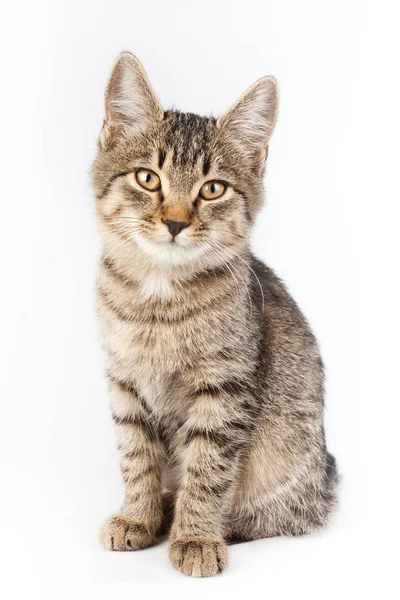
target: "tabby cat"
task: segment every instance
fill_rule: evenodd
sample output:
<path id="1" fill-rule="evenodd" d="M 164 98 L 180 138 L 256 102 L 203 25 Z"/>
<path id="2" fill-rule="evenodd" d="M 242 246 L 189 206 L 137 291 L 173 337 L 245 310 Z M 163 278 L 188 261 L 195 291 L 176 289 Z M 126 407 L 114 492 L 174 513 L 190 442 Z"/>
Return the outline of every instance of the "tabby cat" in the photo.
<path id="1" fill-rule="evenodd" d="M 263 204 L 263 173 L 278 110 L 278 88 L 274 77 L 259 78 L 219 119 L 162 109 L 140 62 L 130 53 L 121 53 L 114 66 L 105 92 L 105 117 L 92 170 L 92 178 L 103 245 L 97 288 L 97 305 L 122 475 L 126 492 L 122 508 L 101 527 L 101 542 L 107 550 L 136 550 L 155 544 L 159 536 L 169 531 L 169 550 L 172 563 L 182 574 L 211 577 L 227 567 L 227 544 L 272 536 L 309 534 L 326 524 L 335 506 L 337 477 L 335 461 L 326 451 L 323 422 L 324 375 L 318 345 L 303 315 L 275 273 L 252 255 L 249 245 L 250 230 Z"/>

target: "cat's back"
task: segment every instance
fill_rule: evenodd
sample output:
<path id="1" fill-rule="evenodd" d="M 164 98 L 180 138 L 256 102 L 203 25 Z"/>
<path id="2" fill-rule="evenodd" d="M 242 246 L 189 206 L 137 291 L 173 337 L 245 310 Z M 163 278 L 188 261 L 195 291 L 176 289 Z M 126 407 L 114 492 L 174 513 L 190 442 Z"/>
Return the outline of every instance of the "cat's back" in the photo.
<path id="1" fill-rule="evenodd" d="M 263 374 L 267 392 L 271 403 L 279 405 L 279 410 L 290 413 L 298 409 L 309 407 L 311 402 L 318 414 L 318 418 L 322 417 L 322 411 L 324 392 L 324 369 L 318 343 L 304 315 L 282 281 L 275 272 L 261 261 L 253 257 L 252 266 L 254 276 L 253 288 L 264 308 L 263 315 L 264 354 L 262 364 Z"/>
<path id="2" fill-rule="evenodd" d="M 252 256 L 251 266 L 254 276 L 252 284 L 253 294 L 258 298 L 258 302 L 262 304 L 264 317 L 266 323 L 269 342 L 273 343 L 278 337 L 283 344 L 285 339 L 289 339 L 293 342 L 297 339 L 306 344 L 306 349 L 317 345 L 316 339 L 307 320 L 298 305 L 289 292 L 285 284 L 270 267 L 256 257 Z"/>

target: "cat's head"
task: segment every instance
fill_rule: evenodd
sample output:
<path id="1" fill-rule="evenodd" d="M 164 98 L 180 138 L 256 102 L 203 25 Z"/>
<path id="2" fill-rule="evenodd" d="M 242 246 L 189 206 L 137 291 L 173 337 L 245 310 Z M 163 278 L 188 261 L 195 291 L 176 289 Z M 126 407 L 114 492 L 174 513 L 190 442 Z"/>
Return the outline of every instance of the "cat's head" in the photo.
<path id="1" fill-rule="evenodd" d="M 130 53 L 122 53 L 115 63 L 105 92 L 105 117 L 99 141 L 98 153 L 92 169 L 92 179 L 97 201 L 97 212 L 107 246 L 135 247 L 157 265 L 182 265 L 213 254 L 226 252 L 228 248 L 246 244 L 251 226 L 263 202 L 262 177 L 270 139 L 276 122 L 278 107 L 278 90 L 275 78 L 265 77 L 257 81 L 219 118 L 203 117 L 194 114 L 163 110 L 149 82 L 141 63 Z"/>

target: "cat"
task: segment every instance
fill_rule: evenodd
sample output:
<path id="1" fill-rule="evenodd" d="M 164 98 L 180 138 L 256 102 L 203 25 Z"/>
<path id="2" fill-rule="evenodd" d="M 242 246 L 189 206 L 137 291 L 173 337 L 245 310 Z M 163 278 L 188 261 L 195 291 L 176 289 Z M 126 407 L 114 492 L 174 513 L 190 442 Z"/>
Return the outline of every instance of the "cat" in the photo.
<path id="1" fill-rule="evenodd" d="M 227 544 L 281 535 L 295 536 L 316 531 L 329 521 L 337 502 L 337 471 L 334 458 L 326 451 L 323 421 L 324 374 L 317 342 L 299 308 L 275 273 L 252 255 L 249 245 L 250 230 L 263 204 L 263 178 L 269 143 L 278 114 L 278 86 L 273 76 L 259 79 L 219 119 L 171 110 L 163 110 L 138 59 L 126 51 L 119 56 L 111 72 L 105 95 L 105 117 L 92 170 L 92 179 L 103 249 L 97 284 L 97 306 L 121 469 L 126 495 L 120 511 L 102 526 L 100 540 L 110 550 L 136 550 L 153 545 L 161 534 L 169 532 L 169 554 L 174 567 L 188 576 L 213 576 L 227 567 Z"/>

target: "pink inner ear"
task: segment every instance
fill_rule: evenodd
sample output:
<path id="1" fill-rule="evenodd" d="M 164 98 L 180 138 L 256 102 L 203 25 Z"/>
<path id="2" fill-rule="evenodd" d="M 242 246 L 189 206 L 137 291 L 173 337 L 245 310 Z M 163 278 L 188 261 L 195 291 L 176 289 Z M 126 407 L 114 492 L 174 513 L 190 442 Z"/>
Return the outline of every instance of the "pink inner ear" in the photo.
<path id="1" fill-rule="evenodd" d="M 111 148 L 115 143 L 117 139 L 118 129 L 115 125 L 110 125 L 106 117 L 103 121 L 99 140 L 100 144 L 104 149 Z"/>

